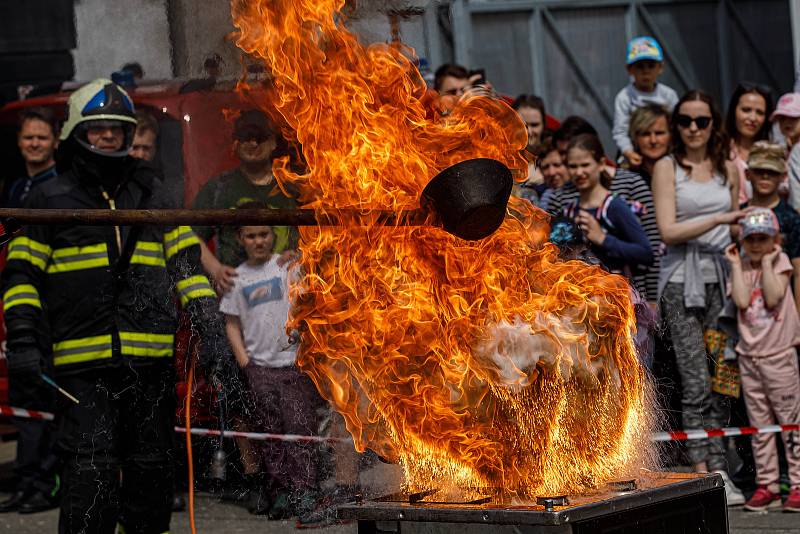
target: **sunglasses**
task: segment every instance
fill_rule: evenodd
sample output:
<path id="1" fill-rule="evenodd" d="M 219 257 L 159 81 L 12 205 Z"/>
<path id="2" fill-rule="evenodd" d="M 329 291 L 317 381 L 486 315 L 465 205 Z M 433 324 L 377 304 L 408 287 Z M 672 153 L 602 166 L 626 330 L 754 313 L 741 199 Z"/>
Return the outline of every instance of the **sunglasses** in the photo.
<path id="1" fill-rule="evenodd" d="M 692 123 L 696 124 L 697 128 L 701 130 L 708 128 L 712 121 L 712 117 L 706 116 L 693 117 L 683 114 L 679 114 L 676 119 L 678 126 L 685 128 L 690 128 Z"/>

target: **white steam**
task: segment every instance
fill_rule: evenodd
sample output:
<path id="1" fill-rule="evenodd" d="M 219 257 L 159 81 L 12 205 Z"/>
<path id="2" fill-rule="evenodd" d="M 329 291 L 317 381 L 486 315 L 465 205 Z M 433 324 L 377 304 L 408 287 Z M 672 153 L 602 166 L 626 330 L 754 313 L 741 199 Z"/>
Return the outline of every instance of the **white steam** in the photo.
<path id="1" fill-rule="evenodd" d="M 473 354 L 484 366 L 494 373 L 496 381 L 514 391 L 518 391 L 528 386 L 535 380 L 542 367 L 557 371 L 566 382 L 572 375 L 596 383 L 595 377 L 603 366 L 605 358 L 597 356 L 590 357 L 590 348 L 594 335 L 587 330 L 585 323 L 574 322 L 567 316 L 560 317 L 538 311 L 532 326 L 518 317 L 512 323 L 501 321 L 493 326 L 486 337 L 477 345 Z"/>

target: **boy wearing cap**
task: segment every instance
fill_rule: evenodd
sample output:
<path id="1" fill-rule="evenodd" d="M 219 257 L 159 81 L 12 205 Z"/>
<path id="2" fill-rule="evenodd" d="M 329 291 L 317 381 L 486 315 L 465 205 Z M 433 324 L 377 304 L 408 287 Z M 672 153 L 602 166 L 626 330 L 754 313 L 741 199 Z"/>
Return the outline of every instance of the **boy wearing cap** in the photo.
<path id="1" fill-rule="evenodd" d="M 750 423 L 754 426 L 795 423 L 800 411 L 800 374 L 795 346 L 800 344 L 800 319 L 788 284 L 794 268 L 780 246 L 778 220 L 771 209 L 755 208 L 740 221 L 742 254 L 734 243 L 724 251 L 730 264 L 729 293 L 738 310 L 738 327 L 739 339 L 736 347 L 743 391 Z M 755 459 L 757 490 L 744 506 L 746 510 L 761 511 L 780 506 L 779 467 L 774 433 L 753 435 L 752 444 Z M 800 513 L 800 431 L 782 433 L 786 452 L 791 489 L 789 497 L 783 504 L 783 511 Z"/>
<path id="2" fill-rule="evenodd" d="M 621 154 L 634 166 L 640 165 L 643 157 L 635 151 L 629 135 L 629 126 L 631 114 L 637 109 L 649 104 L 656 104 L 662 106 L 671 112 L 679 100 L 678 96 L 673 89 L 657 81 L 663 70 L 663 52 L 657 40 L 648 36 L 642 36 L 632 39 L 628 44 L 627 49 L 626 68 L 631 78 L 631 82 L 616 95 L 614 121 L 612 132 L 614 140 Z"/>
<path id="3" fill-rule="evenodd" d="M 769 119 L 773 122 L 777 121 L 780 131 L 786 141 L 786 151 L 788 156 L 789 192 L 789 204 L 797 210 L 800 205 L 800 143 L 797 142 L 800 138 L 800 93 L 787 93 L 780 97 L 776 108 Z"/>
<path id="4" fill-rule="evenodd" d="M 766 141 L 758 141 L 753 146 L 748 157 L 746 175 L 752 186 L 753 196 L 748 205 L 754 207 L 768 208 L 774 212 L 778 220 L 782 246 L 797 273 L 800 274 L 800 214 L 787 203 L 779 194 L 779 188 L 786 176 L 786 166 L 783 149 L 780 145 Z M 794 276 L 794 295 L 800 295 L 800 276 Z"/>

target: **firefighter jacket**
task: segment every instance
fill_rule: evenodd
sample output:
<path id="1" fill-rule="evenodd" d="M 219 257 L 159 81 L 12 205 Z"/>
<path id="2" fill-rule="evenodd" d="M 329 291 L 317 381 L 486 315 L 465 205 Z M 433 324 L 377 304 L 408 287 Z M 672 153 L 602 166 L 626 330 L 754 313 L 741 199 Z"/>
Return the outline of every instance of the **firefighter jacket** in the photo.
<path id="1" fill-rule="evenodd" d="M 48 318 L 53 361 L 57 372 L 74 372 L 116 365 L 173 365 L 174 335 L 177 328 L 176 297 L 189 311 L 216 309 L 216 296 L 200 266 L 199 240 L 188 226 L 149 226 L 127 227 L 58 225 L 27 226 L 9 244 L 8 261 L 3 274 L 3 305 L 9 340 L 33 336 L 42 339 L 38 330 L 44 316 Z M 119 170 L 123 176 L 116 191 L 110 194 L 89 172 L 77 165 L 32 192 L 26 204 L 29 208 L 88 209 L 141 209 L 170 207 L 160 179 L 152 167 L 134 158 L 126 158 Z M 191 316 L 196 326 L 204 317 Z"/>

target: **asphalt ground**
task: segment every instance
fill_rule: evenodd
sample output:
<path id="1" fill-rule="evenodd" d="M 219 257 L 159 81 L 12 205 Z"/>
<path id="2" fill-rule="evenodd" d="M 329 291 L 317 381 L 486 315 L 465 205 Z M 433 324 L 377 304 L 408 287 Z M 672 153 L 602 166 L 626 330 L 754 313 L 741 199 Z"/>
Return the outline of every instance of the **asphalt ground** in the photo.
<path id="1" fill-rule="evenodd" d="M 240 506 L 220 502 L 207 494 L 199 494 L 196 501 L 196 529 L 198 534 L 273 534 L 298 532 L 293 521 L 269 521 L 265 517 L 252 515 Z M 800 514 L 791 514 L 774 511 L 761 513 L 747 512 L 740 509 L 731 509 L 729 512 L 730 534 L 800 534 Z M 28 534 L 57 533 L 58 510 L 51 511 L 25 516 L 17 514 L 6 514 L 0 517 L 0 532 Z M 191 534 L 188 512 L 173 513 L 171 534 Z M 357 534 L 357 524 L 347 524 L 309 530 L 308 532 L 339 534 Z"/>

